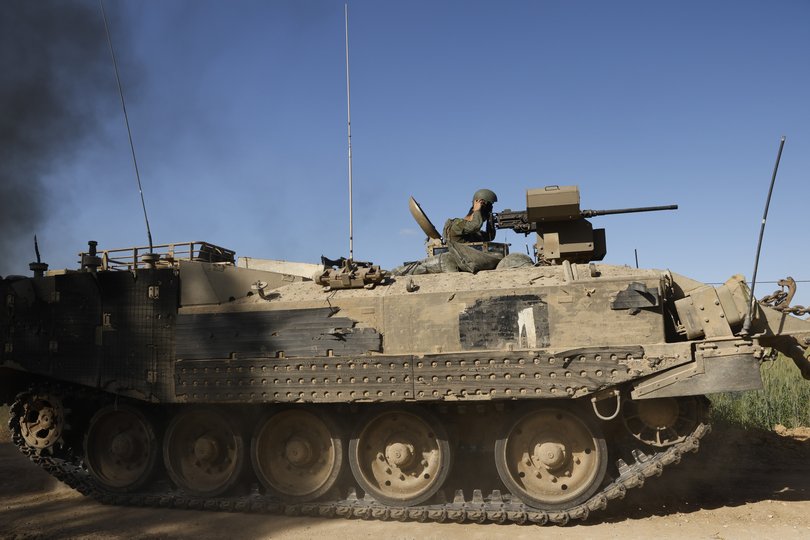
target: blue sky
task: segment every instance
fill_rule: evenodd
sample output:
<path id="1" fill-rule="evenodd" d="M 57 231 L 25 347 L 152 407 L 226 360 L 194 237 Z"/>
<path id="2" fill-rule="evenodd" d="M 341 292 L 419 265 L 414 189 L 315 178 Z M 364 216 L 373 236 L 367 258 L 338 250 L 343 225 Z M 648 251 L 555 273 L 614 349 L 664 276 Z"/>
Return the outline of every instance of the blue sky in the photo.
<path id="1" fill-rule="evenodd" d="M 552 184 L 579 184 L 584 208 L 600 209 L 669 204 L 680 204 L 679 211 L 594 218 L 594 225 L 607 228 L 608 263 L 633 265 L 637 249 L 641 266 L 669 269 L 704 281 L 720 283 L 735 273 L 751 274 L 759 226 L 780 136 L 787 136 L 765 236 L 759 279 L 773 281 L 787 275 L 810 281 L 807 217 L 810 183 L 810 3 L 803 1 L 630 2 L 570 1 L 414 1 L 406 2 L 353 0 L 349 3 L 354 171 L 354 256 L 389 268 L 423 256 L 423 236 L 407 211 L 408 196 L 413 194 L 439 228 L 446 218 L 463 214 L 475 189 L 488 186 L 499 194 L 496 210 L 525 206 L 525 189 Z M 136 59 L 120 66 L 155 244 L 203 239 L 236 250 L 238 255 L 312 262 L 348 254 L 347 162 L 343 2 L 327 0 L 231 2 L 107 0 L 108 10 L 119 15 L 131 38 L 115 45 Z M 57 211 L 38 233 L 44 259 L 53 267 L 75 267 L 76 254 L 93 238 L 105 249 L 147 243 L 122 115 L 107 117 L 86 143 L 47 176 L 48 196 Z M 519 252 L 534 239 L 500 231 L 497 237 Z M 799 303 L 810 304 L 810 283 L 799 283 Z M 759 295 L 773 291 L 774 284 L 760 284 Z M 27 258 L 16 272 L 26 272 Z"/>

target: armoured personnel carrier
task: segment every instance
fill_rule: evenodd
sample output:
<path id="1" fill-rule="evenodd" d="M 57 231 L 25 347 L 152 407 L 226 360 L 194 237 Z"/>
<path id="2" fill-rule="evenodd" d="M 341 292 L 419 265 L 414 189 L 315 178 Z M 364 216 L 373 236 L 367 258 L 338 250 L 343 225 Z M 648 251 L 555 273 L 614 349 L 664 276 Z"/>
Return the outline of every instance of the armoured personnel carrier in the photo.
<path id="1" fill-rule="evenodd" d="M 237 265 L 233 251 L 202 242 L 98 252 L 92 241 L 77 270 L 47 271 L 46 264 L 32 263 L 33 276 L 0 279 L 0 398 L 11 404 L 10 426 L 16 446 L 53 476 L 104 503 L 386 519 L 561 523 L 584 518 L 696 449 L 709 428 L 705 394 L 761 388 L 760 367 L 774 349 L 785 353 L 809 377 L 810 324 L 783 294 L 767 305 L 752 302 L 744 277 L 734 276 L 717 288 L 672 272 L 596 263 L 605 253 L 604 233 L 591 227 L 586 217 L 606 212 L 581 211 L 576 187 L 529 190 L 526 211 L 500 213 L 497 225 L 537 235 L 538 264 L 481 271 L 394 276 L 372 265 L 346 261 L 312 276 L 280 266 L 268 271 L 254 263 Z M 466 246 L 446 246 L 464 256 Z"/>

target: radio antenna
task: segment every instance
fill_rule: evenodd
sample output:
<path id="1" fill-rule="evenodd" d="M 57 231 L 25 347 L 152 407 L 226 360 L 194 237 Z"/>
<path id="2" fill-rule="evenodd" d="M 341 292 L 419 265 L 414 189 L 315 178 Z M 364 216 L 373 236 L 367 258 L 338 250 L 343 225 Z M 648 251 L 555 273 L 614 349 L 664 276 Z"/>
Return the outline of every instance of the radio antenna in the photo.
<path id="1" fill-rule="evenodd" d="M 780 142 L 768 193 L 760 230 L 751 285 L 750 296 L 750 301 L 741 332 L 742 335 L 748 335 L 751 327 L 754 307 L 756 303 L 756 298 L 754 294 L 755 286 L 757 277 L 758 265 L 767 217 L 778 168 L 780 161 L 786 137 L 782 136 Z"/>
<path id="2" fill-rule="evenodd" d="M 141 181 L 128 117 L 122 86 L 119 74 L 119 70 L 114 50 L 103 0 L 99 0 L 106 35 L 113 64 L 126 127 L 139 191 L 147 230 L 150 257 L 153 252 L 153 242 L 145 204 Z"/>
<path id="3" fill-rule="evenodd" d="M 345 33 L 346 81 L 347 111 L 348 158 L 348 179 L 349 201 L 349 261 L 353 261 L 353 210 L 352 177 L 352 156 L 351 131 L 350 85 L 349 64 L 348 18 L 348 6 L 347 2 L 344 6 Z"/>

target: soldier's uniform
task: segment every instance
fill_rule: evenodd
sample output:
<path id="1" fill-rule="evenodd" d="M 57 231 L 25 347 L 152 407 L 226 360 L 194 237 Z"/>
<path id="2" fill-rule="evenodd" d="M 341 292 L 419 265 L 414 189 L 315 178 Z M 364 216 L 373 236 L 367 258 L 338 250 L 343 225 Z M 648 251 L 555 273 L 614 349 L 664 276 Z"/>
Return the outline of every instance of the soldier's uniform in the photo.
<path id="1" fill-rule="evenodd" d="M 454 218 L 448 219 L 444 226 L 443 235 L 445 242 L 460 242 L 464 243 L 475 242 L 484 242 L 493 240 L 496 232 L 488 221 L 486 231 L 480 230 L 485 220 L 480 211 L 475 211 L 470 215 L 470 219 L 460 218 Z M 481 189 L 476 192 L 473 197 L 473 203 L 477 200 L 484 200 L 491 204 L 497 201 L 497 196 L 491 190 L 485 189 Z"/>
<path id="2" fill-rule="evenodd" d="M 470 221 L 463 218 L 451 218 L 446 221 L 443 231 L 443 236 L 446 242 L 454 241 L 463 243 L 488 241 L 492 240 L 494 236 L 489 229 L 482 231 L 483 219 L 479 210 L 472 214 Z"/>

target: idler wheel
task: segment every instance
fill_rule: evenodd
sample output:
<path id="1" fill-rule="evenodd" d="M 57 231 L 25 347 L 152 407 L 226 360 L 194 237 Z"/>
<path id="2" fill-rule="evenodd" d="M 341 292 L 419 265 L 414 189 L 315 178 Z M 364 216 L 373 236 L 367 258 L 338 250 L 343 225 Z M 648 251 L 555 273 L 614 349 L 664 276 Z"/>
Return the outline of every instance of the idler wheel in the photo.
<path id="1" fill-rule="evenodd" d="M 301 502 L 313 500 L 321 496 L 334 486 L 343 469 L 345 448 L 341 431 L 330 415 L 320 412 L 316 414 L 306 409 L 288 409 L 269 414 L 260 422 L 251 440 L 251 459 L 256 476 L 268 491 L 289 502 Z"/>
<path id="2" fill-rule="evenodd" d="M 629 433 L 638 440 L 654 447 L 666 447 L 681 442 L 694 431 L 704 414 L 704 407 L 702 399 L 692 396 L 686 397 L 673 397 L 637 400 L 626 400 L 622 407 L 622 420 Z"/>
<path id="3" fill-rule="evenodd" d="M 526 413 L 510 426 L 495 443 L 495 459 L 499 476 L 511 493 L 527 504 L 540 509 L 553 510 L 577 505 L 588 499 L 600 486 L 604 478 L 607 465 L 607 446 L 599 430 L 577 414 L 569 410 L 553 408 L 540 408 Z"/>
<path id="4" fill-rule="evenodd" d="M 84 440 L 85 462 L 91 475 L 108 491 L 123 492 L 134 491 L 150 480 L 155 470 L 159 448 L 152 422 L 138 409 L 125 405 L 105 407 L 97 412 L 92 418 Z"/>
<path id="5" fill-rule="evenodd" d="M 223 494 L 236 484 L 243 469 L 245 461 L 243 439 L 236 419 L 220 409 L 205 407 L 196 407 L 179 411 L 171 421 L 165 433 L 163 449 L 164 464 L 169 475 L 176 485 L 193 495 L 204 497 L 213 497 Z"/>
<path id="6" fill-rule="evenodd" d="M 451 453 L 447 435 L 442 423 L 426 410 L 415 408 L 403 409 L 389 409 L 372 414 L 361 423 L 349 443 L 349 461 L 355 479 L 363 490 L 381 503 L 396 506 L 412 506 L 425 502 L 437 492 L 447 478 L 451 464 Z"/>

